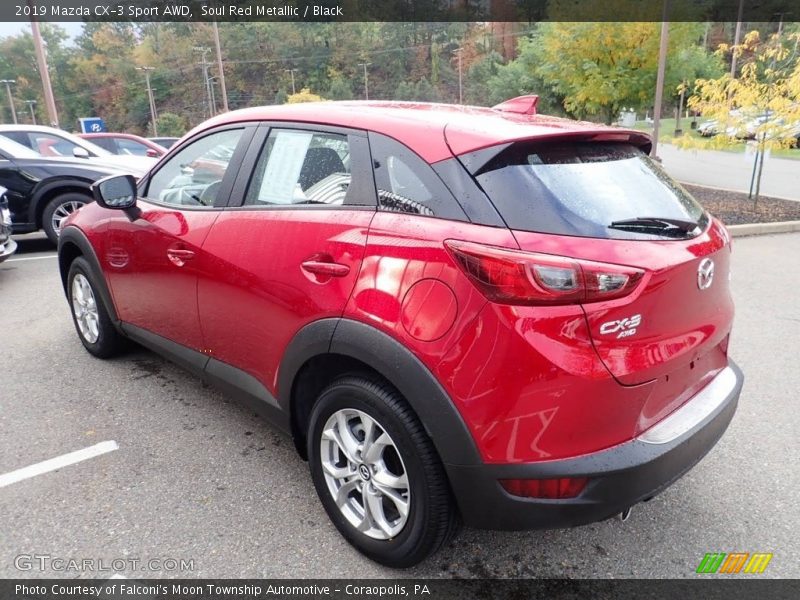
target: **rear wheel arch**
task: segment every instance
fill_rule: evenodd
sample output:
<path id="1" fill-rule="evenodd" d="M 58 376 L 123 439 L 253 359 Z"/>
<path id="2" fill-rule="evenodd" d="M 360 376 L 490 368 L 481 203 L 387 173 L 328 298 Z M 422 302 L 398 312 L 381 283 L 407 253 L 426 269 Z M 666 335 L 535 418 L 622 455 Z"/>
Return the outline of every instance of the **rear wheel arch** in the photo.
<path id="1" fill-rule="evenodd" d="M 278 378 L 278 390 L 279 402 L 290 418 L 293 436 L 299 452 L 305 459 L 305 453 L 308 418 L 319 393 L 335 378 L 348 373 L 357 373 L 378 378 L 396 389 L 405 399 L 417 416 L 434 444 L 443 464 L 474 465 L 482 463 L 476 444 L 463 419 L 446 392 L 425 365 L 399 341 L 369 325 L 348 319 L 322 319 L 301 329 L 286 349 Z"/>

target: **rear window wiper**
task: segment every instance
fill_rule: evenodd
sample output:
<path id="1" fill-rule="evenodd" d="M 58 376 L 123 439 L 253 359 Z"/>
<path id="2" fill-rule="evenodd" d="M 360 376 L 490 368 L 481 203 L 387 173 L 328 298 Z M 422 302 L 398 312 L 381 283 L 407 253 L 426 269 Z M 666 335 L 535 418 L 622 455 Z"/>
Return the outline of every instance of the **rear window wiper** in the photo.
<path id="1" fill-rule="evenodd" d="M 621 229 L 633 229 L 637 228 L 665 230 L 672 229 L 678 229 L 686 233 L 691 233 L 699 226 L 696 222 L 665 217 L 636 217 L 638 218 L 614 221 L 607 227 Z"/>

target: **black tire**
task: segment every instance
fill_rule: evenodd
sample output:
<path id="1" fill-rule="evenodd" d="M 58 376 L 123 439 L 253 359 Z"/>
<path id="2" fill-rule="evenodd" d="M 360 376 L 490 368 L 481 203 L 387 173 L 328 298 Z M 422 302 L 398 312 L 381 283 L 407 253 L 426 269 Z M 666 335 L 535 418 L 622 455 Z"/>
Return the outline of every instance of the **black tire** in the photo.
<path id="1" fill-rule="evenodd" d="M 308 454 L 312 478 L 319 497 L 331 520 L 347 541 L 367 557 L 381 564 L 395 568 L 406 568 L 417 564 L 435 552 L 457 533 L 460 521 L 441 460 L 418 418 L 400 394 L 391 386 L 379 378 L 357 375 L 348 375 L 339 378 L 321 392 L 310 417 L 308 436 Z M 375 539 L 358 530 L 337 505 L 323 471 L 323 434 L 327 421 L 342 410 L 359 411 L 375 421 L 378 427 L 391 438 L 391 449 L 382 451 L 382 455 L 396 453 L 408 479 L 408 514 L 404 525 L 394 536 L 387 539 Z M 359 491 L 353 490 L 351 496 L 364 499 Z M 362 477 L 361 485 L 369 484 L 369 477 L 365 482 Z"/>
<path id="2" fill-rule="evenodd" d="M 87 261 L 83 257 L 78 257 L 71 263 L 67 280 L 67 296 L 73 321 L 80 340 L 84 347 L 93 355 L 99 358 L 110 358 L 119 354 L 127 348 L 127 340 L 117 330 L 111 320 L 102 298 L 99 293 L 95 278 Z M 84 278 L 78 281 L 86 281 L 92 293 L 96 310 L 97 338 L 93 339 L 82 331 L 76 311 L 75 300 L 73 292 L 76 279 L 80 277 Z"/>
<path id="3" fill-rule="evenodd" d="M 54 244 L 58 244 L 59 231 L 54 225 L 53 220 L 57 210 L 59 217 L 62 212 L 72 212 L 78 208 L 90 202 L 91 198 L 85 194 L 77 192 L 68 192 L 55 197 L 46 206 L 42 214 L 42 228 L 50 241 Z"/>

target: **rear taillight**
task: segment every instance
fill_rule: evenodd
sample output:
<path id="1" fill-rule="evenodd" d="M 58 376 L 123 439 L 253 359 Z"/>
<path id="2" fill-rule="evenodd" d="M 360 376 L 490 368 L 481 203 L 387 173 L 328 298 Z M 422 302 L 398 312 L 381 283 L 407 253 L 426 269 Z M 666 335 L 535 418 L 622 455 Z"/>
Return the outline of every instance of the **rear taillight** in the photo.
<path id="1" fill-rule="evenodd" d="M 516 305 L 557 305 L 587 303 L 609 300 L 628 295 L 634 291 L 644 276 L 644 270 L 631 267 L 500 248 L 462 241 L 448 240 L 444 242 L 459 265 L 473 282 L 492 302 Z"/>
<path id="2" fill-rule="evenodd" d="M 564 499 L 577 497 L 584 489 L 588 482 L 588 478 L 562 478 L 558 479 L 504 479 L 499 481 L 502 487 L 509 493 L 515 496 L 546 499 Z"/>

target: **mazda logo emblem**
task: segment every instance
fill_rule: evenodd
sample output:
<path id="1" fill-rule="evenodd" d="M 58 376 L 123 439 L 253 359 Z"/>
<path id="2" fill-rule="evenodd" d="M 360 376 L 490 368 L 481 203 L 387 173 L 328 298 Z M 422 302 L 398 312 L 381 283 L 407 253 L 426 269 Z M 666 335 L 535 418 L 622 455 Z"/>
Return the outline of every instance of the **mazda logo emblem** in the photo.
<path id="1" fill-rule="evenodd" d="M 361 464 L 358 468 L 360 476 L 364 481 L 368 481 L 369 480 L 371 476 L 369 468 L 364 464 Z"/>
<path id="2" fill-rule="evenodd" d="M 715 266 L 713 260 L 706 258 L 700 262 L 698 269 L 697 280 L 698 289 L 703 290 L 708 289 L 712 284 L 714 276 Z"/>

